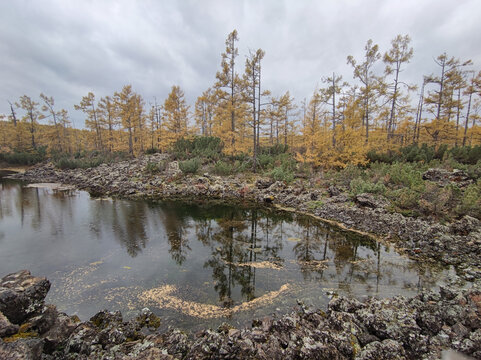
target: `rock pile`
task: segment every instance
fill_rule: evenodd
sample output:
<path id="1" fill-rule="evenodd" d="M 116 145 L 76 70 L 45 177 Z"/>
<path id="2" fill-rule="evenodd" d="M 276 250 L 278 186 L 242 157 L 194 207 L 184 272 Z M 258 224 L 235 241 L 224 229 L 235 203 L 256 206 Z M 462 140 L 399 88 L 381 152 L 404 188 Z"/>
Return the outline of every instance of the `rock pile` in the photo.
<path id="1" fill-rule="evenodd" d="M 368 299 L 362 302 L 344 297 L 333 298 L 329 304 L 327 312 L 311 310 L 300 304 L 298 311 L 280 317 L 254 320 L 250 329 L 237 329 L 225 324 L 214 330 L 205 330 L 192 336 L 174 328 L 162 334 L 157 331 L 162 320 L 145 308 L 137 318 L 124 322 L 120 312 L 100 311 L 87 322 L 80 322 L 77 317 L 58 312 L 54 305 L 44 305 L 44 299 L 50 286 L 49 281 L 44 278 L 33 277 L 27 270 L 5 276 L 0 282 L 0 359 L 39 359 L 43 360 L 66 359 L 281 359 L 439 359 L 442 350 L 450 348 L 481 360 L 481 289 L 475 286 L 467 291 L 447 287 L 441 289 L 439 293 L 422 293 L 413 298 L 397 297 L 393 299 Z"/>

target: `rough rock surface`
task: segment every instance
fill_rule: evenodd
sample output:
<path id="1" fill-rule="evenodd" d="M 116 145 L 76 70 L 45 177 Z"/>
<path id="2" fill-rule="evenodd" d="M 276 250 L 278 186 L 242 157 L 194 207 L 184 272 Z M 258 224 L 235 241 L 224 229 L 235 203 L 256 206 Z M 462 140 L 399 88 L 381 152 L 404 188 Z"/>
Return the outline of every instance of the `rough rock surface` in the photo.
<path id="1" fill-rule="evenodd" d="M 27 269 L 19 272 L 5 276 L 0 283 L 0 311 L 12 324 L 21 324 L 26 318 L 39 312 L 44 305 L 44 300 L 46 295 L 50 288 L 50 282 L 45 278 L 33 277 Z"/>
<path id="2" fill-rule="evenodd" d="M 157 331 L 162 320 L 147 309 L 143 309 L 137 318 L 124 322 L 120 312 L 101 311 L 85 322 L 58 312 L 53 305 L 46 305 L 35 317 L 29 314 L 15 334 L 3 334 L 0 339 L 0 359 L 28 359 L 37 360 L 74 359 L 295 359 L 439 359 L 442 351 L 448 348 L 481 360 L 481 289 L 474 283 L 472 288 L 463 290 L 453 287 L 444 287 L 438 292 L 422 292 L 414 298 L 397 297 L 390 299 L 369 298 L 363 301 L 338 296 L 331 300 L 326 312 L 309 309 L 301 303 L 296 311 L 278 318 L 268 317 L 253 321 L 251 328 L 237 329 L 225 324 L 214 330 L 205 330 L 193 335 L 174 329 L 161 333 Z M 8 283 L 10 278 L 27 277 L 23 271 L 1 279 L 0 284 Z"/>
<path id="3" fill-rule="evenodd" d="M 450 184 L 455 184 L 460 187 L 464 187 L 468 185 L 474 183 L 464 171 L 455 168 L 452 172 L 444 169 L 438 168 L 431 168 L 422 174 L 423 179 L 435 182 L 441 186 L 446 186 Z"/>

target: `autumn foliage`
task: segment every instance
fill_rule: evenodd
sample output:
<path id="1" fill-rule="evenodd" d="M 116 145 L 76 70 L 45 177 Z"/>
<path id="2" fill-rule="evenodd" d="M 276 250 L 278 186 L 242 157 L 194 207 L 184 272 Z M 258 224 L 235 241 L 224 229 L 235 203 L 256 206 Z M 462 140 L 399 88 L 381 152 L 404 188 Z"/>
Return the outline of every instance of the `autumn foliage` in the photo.
<path id="1" fill-rule="evenodd" d="M 202 93 L 192 107 L 187 104 L 184 92 L 179 86 L 173 85 L 169 94 L 161 104 L 151 100 L 147 101 L 129 85 L 109 95 L 99 97 L 90 91 L 73 107 L 84 115 L 84 125 L 75 129 L 66 110 L 57 108 L 53 97 L 41 93 L 37 100 L 25 95 L 10 104 L 10 114 L 0 115 L 0 152 L 33 153 L 45 148 L 50 156 L 61 153 L 68 154 L 94 150 L 104 153 L 124 152 L 135 156 L 150 151 L 170 151 L 177 141 L 197 136 L 220 138 L 219 148 L 228 156 L 244 154 L 252 159 L 251 163 L 254 170 L 261 164 L 261 147 L 285 145 L 297 161 L 316 167 L 331 168 L 345 168 L 348 164 L 361 165 L 369 162 L 369 154 L 393 152 L 410 145 L 423 144 L 436 149 L 444 145 L 451 147 L 481 144 L 481 128 L 479 124 L 481 105 L 481 72 L 476 72 L 470 60 L 461 60 L 441 53 L 433 63 L 433 73 L 423 77 L 418 85 L 406 83 L 403 74 L 414 55 L 409 36 L 398 35 L 391 43 L 391 48 L 383 53 L 372 40 L 367 40 L 362 58 L 347 57 L 347 62 L 352 68 L 353 80 L 351 85 L 335 72 L 322 78 L 321 85 L 309 98 L 297 103 L 288 90 L 283 94 L 274 95 L 263 87 L 262 76 L 264 51 L 260 49 L 247 54 L 244 65 L 240 62 L 238 48 L 239 36 L 235 29 L 226 39 L 225 50 L 220 59 L 220 68 L 212 85 Z M 220 164 L 217 171 L 225 173 L 227 164 Z M 321 74 L 313 74 L 314 79 Z"/>

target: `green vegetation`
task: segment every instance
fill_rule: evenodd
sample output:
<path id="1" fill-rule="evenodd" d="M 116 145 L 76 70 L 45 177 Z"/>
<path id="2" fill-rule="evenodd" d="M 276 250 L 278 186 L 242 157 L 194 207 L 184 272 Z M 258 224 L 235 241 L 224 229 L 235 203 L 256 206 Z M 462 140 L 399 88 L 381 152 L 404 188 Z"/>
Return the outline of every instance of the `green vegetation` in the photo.
<path id="1" fill-rule="evenodd" d="M 95 151 L 88 152 L 82 151 L 84 152 L 77 152 L 72 156 L 67 154 L 61 153 L 53 154 L 52 160 L 57 168 L 64 169 L 89 168 L 96 167 L 102 164 L 107 163 L 111 163 L 120 161 L 125 160 L 129 157 L 127 153 L 123 152 L 116 152 L 112 153 Z"/>
<path id="2" fill-rule="evenodd" d="M 195 174 L 198 170 L 201 164 L 200 160 L 197 158 L 193 158 L 195 159 L 187 160 L 179 162 L 179 167 L 181 171 L 185 174 Z"/>
<path id="3" fill-rule="evenodd" d="M 206 159 L 210 161 L 216 161 L 222 158 L 222 151 L 224 146 L 220 138 L 207 136 L 198 136 L 191 138 L 179 138 L 173 145 L 171 151 L 175 159 L 182 160 L 191 159 L 196 157 Z"/>
<path id="4" fill-rule="evenodd" d="M 31 165 L 42 162 L 46 159 L 47 150 L 47 146 L 40 146 L 36 150 L 28 151 L 15 151 L 7 153 L 0 153 L 0 162 L 5 162 L 9 164 L 16 165 Z"/>

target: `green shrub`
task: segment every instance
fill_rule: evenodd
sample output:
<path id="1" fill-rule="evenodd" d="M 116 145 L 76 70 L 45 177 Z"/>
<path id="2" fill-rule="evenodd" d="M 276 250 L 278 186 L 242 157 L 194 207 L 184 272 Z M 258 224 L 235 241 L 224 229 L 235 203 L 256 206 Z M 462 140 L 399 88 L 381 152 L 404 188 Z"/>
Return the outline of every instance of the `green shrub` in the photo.
<path id="1" fill-rule="evenodd" d="M 409 188 L 423 187 L 424 183 L 422 177 L 422 172 L 415 164 L 405 163 L 395 163 L 386 169 L 388 178 L 388 182 L 395 185 L 402 186 Z"/>
<path id="2" fill-rule="evenodd" d="M 257 162 L 259 167 L 262 169 L 266 170 L 272 168 L 274 163 L 275 159 L 272 155 L 266 154 L 259 154 L 257 157 Z"/>
<path id="3" fill-rule="evenodd" d="M 224 176 L 231 175 L 234 171 L 234 167 L 233 165 L 226 162 L 219 160 L 221 161 L 216 162 L 213 168 L 213 171 L 215 174 Z"/>
<path id="4" fill-rule="evenodd" d="M 466 188 L 462 197 L 459 205 L 457 206 L 456 211 L 459 215 L 469 215 L 481 219 L 481 180 L 477 180 L 479 181 L 475 184 L 471 184 Z"/>
<path id="5" fill-rule="evenodd" d="M 252 166 L 252 161 L 250 161 L 249 159 L 244 161 L 236 160 L 234 163 L 234 171 L 237 173 L 242 173 L 248 171 Z"/>
<path id="6" fill-rule="evenodd" d="M 280 144 L 275 144 L 277 145 L 267 146 L 263 146 L 259 147 L 258 152 L 259 155 L 270 155 L 274 156 L 287 153 L 288 149 L 288 145 Z"/>
<path id="7" fill-rule="evenodd" d="M 181 171 L 185 174 L 195 174 L 198 170 L 201 164 L 200 160 L 196 158 L 192 159 L 179 162 L 179 167 Z"/>
<path id="8" fill-rule="evenodd" d="M 197 136 L 190 139 L 182 138 L 178 139 L 172 146 L 172 152 L 175 158 L 181 160 L 186 159 L 190 159 L 194 157 L 204 158 L 215 161 L 221 158 L 223 148 L 223 144 L 220 138 L 208 136 Z"/>
<path id="9" fill-rule="evenodd" d="M 158 162 L 148 162 L 145 167 L 144 170 L 146 173 L 152 174 L 156 174 L 160 172 L 165 171 L 167 166 L 167 162 L 165 161 L 162 161 Z"/>
<path id="10" fill-rule="evenodd" d="M 14 152 L 8 153 L 0 153 L 0 161 L 3 161 L 9 164 L 22 165 L 31 165 L 42 162 L 46 159 L 46 146 L 39 146 L 36 150 L 30 151 L 19 151 L 15 150 Z"/>
<path id="11" fill-rule="evenodd" d="M 473 147 L 469 146 L 459 147 L 454 147 L 449 150 L 449 154 L 457 161 L 463 164 L 469 164 L 473 165 L 477 163 L 481 160 L 481 144 Z"/>
<path id="12" fill-rule="evenodd" d="M 359 177 L 352 180 L 349 185 L 350 187 L 350 191 L 353 196 L 363 193 L 385 194 L 386 188 L 383 183 L 377 182 L 379 183 L 374 183 L 368 180 L 365 180 Z"/>
<path id="13" fill-rule="evenodd" d="M 145 152 L 145 154 L 150 155 L 148 154 L 153 154 L 161 152 L 160 151 L 160 149 L 153 147 L 152 148 L 148 148 Z"/>
<path id="14" fill-rule="evenodd" d="M 396 206 L 402 209 L 415 209 L 418 207 L 421 194 L 420 192 L 409 188 L 396 189 L 398 190 L 389 191 L 387 196 L 389 197 Z"/>
<path id="15" fill-rule="evenodd" d="M 273 180 L 278 181 L 283 181 L 287 183 L 293 182 L 294 178 L 294 174 L 291 170 L 283 168 L 282 166 L 278 166 L 273 169 L 269 174 L 269 175 Z"/>

